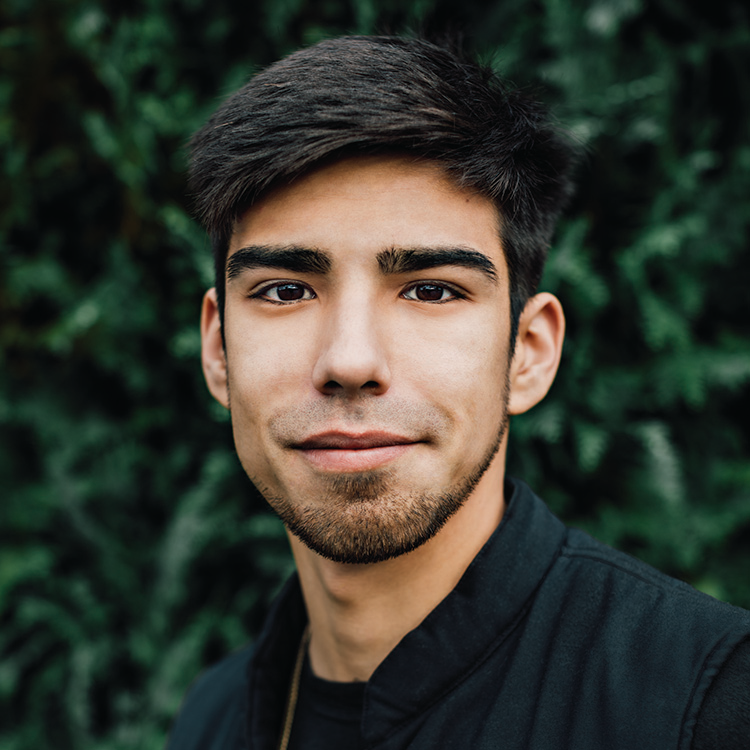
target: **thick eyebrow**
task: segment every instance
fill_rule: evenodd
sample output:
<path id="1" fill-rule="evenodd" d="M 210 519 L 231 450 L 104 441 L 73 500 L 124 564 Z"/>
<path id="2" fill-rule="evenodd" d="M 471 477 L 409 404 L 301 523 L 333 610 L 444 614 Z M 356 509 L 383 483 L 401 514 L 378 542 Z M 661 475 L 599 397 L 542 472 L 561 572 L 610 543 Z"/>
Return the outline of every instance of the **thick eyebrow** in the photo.
<path id="1" fill-rule="evenodd" d="M 442 266 L 460 266 L 478 270 L 485 274 L 492 282 L 497 282 L 498 278 L 497 270 L 490 258 L 478 251 L 468 248 L 451 246 L 447 247 L 412 248 L 392 248 L 378 253 L 377 260 L 381 272 L 386 275 L 406 273 L 425 270 Z"/>
<path id="2" fill-rule="evenodd" d="M 259 268 L 275 268 L 287 270 L 293 273 L 303 273 L 324 274 L 329 272 L 332 264 L 330 256 L 325 252 L 317 249 L 292 246 L 248 246 L 240 249 L 231 255 L 227 262 L 226 271 L 228 282 L 245 270 Z"/>

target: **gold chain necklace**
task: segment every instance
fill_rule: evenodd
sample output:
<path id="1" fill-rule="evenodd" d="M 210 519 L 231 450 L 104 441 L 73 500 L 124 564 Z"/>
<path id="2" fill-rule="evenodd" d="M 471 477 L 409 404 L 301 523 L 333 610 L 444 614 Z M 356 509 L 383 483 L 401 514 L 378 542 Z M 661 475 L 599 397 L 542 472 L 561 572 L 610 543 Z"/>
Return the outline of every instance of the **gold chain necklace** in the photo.
<path id="1" fill-rule="evenodd" d="M 287 750 L 288 743 L 290 738 L 293 721 L 298 698 L 302 670 L 306 652 L 310 639 L 310 629 L 308 624 L 303 632 L 298 649 L 294 668 L 290 684 L 282 730 L 278 745 L 278 750 Z"/>

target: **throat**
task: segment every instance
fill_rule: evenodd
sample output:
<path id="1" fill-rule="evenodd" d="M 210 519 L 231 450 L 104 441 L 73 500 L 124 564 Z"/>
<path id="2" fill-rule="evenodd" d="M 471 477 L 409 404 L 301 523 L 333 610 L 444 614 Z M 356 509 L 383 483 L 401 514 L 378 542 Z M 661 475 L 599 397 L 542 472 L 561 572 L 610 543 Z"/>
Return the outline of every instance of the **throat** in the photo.
<path id="1" fill-rule="evenodd" d="M 380 597 L 374 596 L 372 601 L 332 605 L 319 607 L 312 603 L 308 607 L 311 625 L 311 639 L 309 647 L 309 656 L 312 673 L 321 679 L 336 683 L 365 683 L 378 666 L 396 645 L 403 635 L 404 624 L 400 618 L 394 616 L 395 610 L 392 604 L 385 604 Z"/>

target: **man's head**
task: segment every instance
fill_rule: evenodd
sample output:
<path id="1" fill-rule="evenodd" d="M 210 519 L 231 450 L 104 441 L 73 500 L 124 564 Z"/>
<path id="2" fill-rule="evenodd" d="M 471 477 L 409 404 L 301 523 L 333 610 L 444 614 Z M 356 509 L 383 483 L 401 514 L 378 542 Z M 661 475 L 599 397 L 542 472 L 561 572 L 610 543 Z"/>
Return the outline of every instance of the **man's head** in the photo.
<path id="1" fill-rule="evenodd" d="M 526 301 L 537 289 L 555 222 L 572 189 L 571 176 L 574 154 L 570 142 L 554 128 L 542 106 L 504 85 L 493 72 L 452 51 L 421 40 L 392 37 L 345 37 L 325 41 L 297 52 L 263 70 L 224 102 L 192 140 L 191 189 L 199 214 L 211 235 L 216 269 L 216 286 L 222 315 L 226 254 L 236 221 L 248 207 L 273 188 L 287 183 L 320 165 L 352 155 L 400 153 L 436 161 L 457 185 L 477 192 L 495 203 L 502 219 L 499 228 L 509 270 L 513 331 Z"/>
<path id="2" fill-rule="evenodd" d="M 202 321 L 204 371 L 211 391 L 231 411 L 235 441 L 242 466 L 294 534 L 321 555 L 343 562 L 374 562 L 407 553 L 432 537 L 469 497 L 501 498 L 507 414 L 525 411 L 545 394 L 557 368 L 564 326 L 559 303 L 550 295 L 529 296 L 536 287 L 552 225 L 568 187 L 569 153 L 532 104 L 498 89 L 480 70 L 429 44 L 404 40 L 352 38 L 323 43 L 272 66 L 227 102 L 195 139 L 193 183 L 217 252 L 217 290 L 206 294 Z"/>

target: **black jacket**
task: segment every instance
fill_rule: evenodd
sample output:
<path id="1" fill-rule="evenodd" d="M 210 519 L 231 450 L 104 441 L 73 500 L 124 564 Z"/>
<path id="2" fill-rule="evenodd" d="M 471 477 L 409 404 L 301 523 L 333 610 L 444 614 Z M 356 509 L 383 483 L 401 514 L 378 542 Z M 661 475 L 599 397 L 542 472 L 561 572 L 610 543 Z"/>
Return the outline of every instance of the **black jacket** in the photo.
<path id="1" fill-rule="evenodd" d="M 717 601 L 577 531 L 567 529 L 522 482 L 508 480 L 508 504 L 503 521 L 448 597 L 388 655 L 367 684 L 362 722 L 363 747 L 384 750 L 690 750 L 700 709 L 715 677 L 750 631 L 750 613 Z M 296 575 L 278 598 L 254 651 L 242 650 L 205 673 L 189 693 L 172 733 L 169 750 L 271 750 L 276 746 L 293 663 L 306 618 Z M 741 703 L 750 696 L 749 675 L 740 673 L 730 687 L 740 698 L 730 706 L 727 731 L 744 733 Z M 704 729 L 718 714 L 699 717 Z"/>

